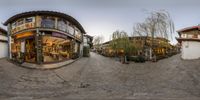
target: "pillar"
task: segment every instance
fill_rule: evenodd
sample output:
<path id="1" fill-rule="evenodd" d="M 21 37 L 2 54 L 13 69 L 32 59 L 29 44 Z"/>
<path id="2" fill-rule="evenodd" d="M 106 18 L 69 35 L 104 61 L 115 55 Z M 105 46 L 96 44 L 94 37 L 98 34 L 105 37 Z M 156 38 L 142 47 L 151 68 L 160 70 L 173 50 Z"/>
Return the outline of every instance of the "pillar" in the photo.
<path id="1" fill-rule="evenodd" d="M 12 59 L 11 46 L 12 39 L 11 36 L 11 24 L 9 23 L 7 28 L 8 32 L 7 30 L 8 43 L 8 58 L 11 59 Z"/>
<path id="2" fill-rule="evenodd" d="M 38 28 L 37 27 L 35 38 L 35 40 L 36 44 L 35 42 L 36 46 L 36 60 L 37 64 L 41 64 L 42 62 L 42 58 L 43 60 L 42 55 L 42 36 L 41 31 L 40 33 Z"/>

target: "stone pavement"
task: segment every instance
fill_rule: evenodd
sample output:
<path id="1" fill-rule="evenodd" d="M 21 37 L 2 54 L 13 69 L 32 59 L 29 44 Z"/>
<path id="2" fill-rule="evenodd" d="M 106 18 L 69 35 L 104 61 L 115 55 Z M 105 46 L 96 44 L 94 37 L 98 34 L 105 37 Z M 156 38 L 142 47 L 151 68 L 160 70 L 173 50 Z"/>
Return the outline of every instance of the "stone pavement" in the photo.
<path id="1" fill-rule="evenodd" d="M 104 57 L 95 53 L 91 53 L 91 58 L 82 58 L 76 62 L 58 69 L 46 70 L 27 69 L 22 67 L 17 66 L 11 63 L 4 59 L 0 61 L 0 100 L 55 100 L 78 99 L 99 99 L 97 100 L 108 99 L 120 100 L 122 99 L 153 100 L 200 100 L 200 64 L 200 60 L 184 61 L 180 59 L 180 55 L 176 55 L 170 58 L 165 59 L 160 61 L 156 63 L 149 62 L 143 63 L 138 63 L 122 64 L 118 62 L 113 59 Z"/>
<path id="2" fill-rule="evenodd" d="M 25 62 L 20 65 L 27 68 L 36 69 L 54 69 L 62 67 L 70 64 L 76 61 L 77 60 L 73 60 L 72 59 L 65 61 L 56 63 L 48 64 L 41 64 L 41 65 L 30 63 Z"/>

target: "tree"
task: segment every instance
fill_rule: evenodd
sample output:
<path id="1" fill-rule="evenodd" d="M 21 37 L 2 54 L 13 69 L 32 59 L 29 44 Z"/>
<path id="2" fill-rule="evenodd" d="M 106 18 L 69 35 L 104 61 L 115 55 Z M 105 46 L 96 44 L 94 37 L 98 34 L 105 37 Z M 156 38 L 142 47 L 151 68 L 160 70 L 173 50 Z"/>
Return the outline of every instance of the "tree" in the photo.
<path id="1" fill-rule="evenodd" d="M 100 50 L 100 48 L 102 44 L 104 41 L 104 37 L 102 36 L 98 36 L 94 37 L 93 43 L 96 50 Z"/>
<path id="2" fill-rule="evenodd" d="M 132 54 L 130 53 L 134 51 L 134 49 L 135 49 L 133 44 L 129 41 L 129 37 L 125 31 L 117 31 L 119 30 L 115 31 L 112 35 L 112 39 L 110 43 L 110 47 L 115 51 L 115 56 L 119 56 L 119 53 L 122 53 L 121 57 L 122 56 L 124 56 L 125 59 L 124 60 L 125 63 L 127 61 L 125 60 L 127 55 Z M 124 52 L 121 52 L 122 51 Z"/>
<path id="3" fill-rule="evenodd" d="M 174 33 L 174 24 L 172 18 L 171 18 L 169 13 L 167 11 L 163 10 L 160 11 L 152 12 L 151 12 L 149 17 L 147 17 L 143 23 L 139 23 L 134 26 L 133 28 L 134 30 L 133 35 L 140 35 L 140 36 L 142 35 L 147 37 L 150 36 L 151 38 L 150 59 L 152 59 L 152 54 L 154 46 L 154 40 L 155 36 L 158 37 L 166 38 L 169 39 L 171 35 L 171 39 L 172 37 L 172 33 Z"/>

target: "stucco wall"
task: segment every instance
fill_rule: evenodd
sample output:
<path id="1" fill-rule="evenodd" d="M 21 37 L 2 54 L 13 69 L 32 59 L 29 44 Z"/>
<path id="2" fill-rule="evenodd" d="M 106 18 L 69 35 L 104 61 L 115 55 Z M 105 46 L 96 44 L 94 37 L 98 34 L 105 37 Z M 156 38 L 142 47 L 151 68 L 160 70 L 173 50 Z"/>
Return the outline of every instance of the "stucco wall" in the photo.
<path id="1" fill-rule="evenodd" d="M 7 43 L 3 42 L 0 42 L 0 58 L 7 57 L 8 55 L 8 47 Z"/>
<path id="2" fill-rule="evenodd" d="M 7 42 L 4 42 L 0 41 L 0 58 L 7 57 L 8 55 L 8 46 Z M 7 41 L 7 37 L 2 35 L 0 35 L 0 40 L 3 40 Z"/>
<path id="3" fill-rule="evenodd" d="M 199 59 L 200 57 L 200 42 L 192 41 L 183 41 L 182 44 L 182 56 L 180 56 L 184 59 Z"/>
<path id="4" fill-rule="evenodd" d="M 1 35 L 0 33 L 0 40 L 4 40 L 7 41 L 8 40 L 7 36 Z"/>

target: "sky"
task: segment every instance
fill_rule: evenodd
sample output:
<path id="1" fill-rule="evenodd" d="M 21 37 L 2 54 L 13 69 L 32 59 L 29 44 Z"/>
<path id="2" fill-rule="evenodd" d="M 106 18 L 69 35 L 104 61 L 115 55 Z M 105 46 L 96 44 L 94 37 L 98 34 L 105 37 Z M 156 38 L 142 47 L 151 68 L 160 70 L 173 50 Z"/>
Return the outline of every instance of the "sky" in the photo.
<path id="1" fill-rule="evenodd" d="M 105 42 L 109 40 L 112 33 L 117 30 L 121 30 L 126 31 L 130 35 L 132 34 L 134 25 L 139 22 L 143 22 L 148 15 L 149 17 L 149 12 L 163 10 L 165 10 L 169 12 L 174 22 L 175 26 L 175 31 L 183 28 L 192 26 L 200 24 L 200 15 L 199 11 L 200 7 L 200 0 L 0 0 L 0 22 L 0 26 L 6 29 L 1 23 L 3 23 L 9 18 L 16 14 L 28 11 L 46 10 L 62 12 L 72 16 L 73 17 L 78 20 L 88 34 L 92 36 L 103 36 Z M 179 37 L 178 36 L 177 32 L 173 32 L 173 39 L 170 39 L 172 44 L 177 44 L 175 37 Z"/>

